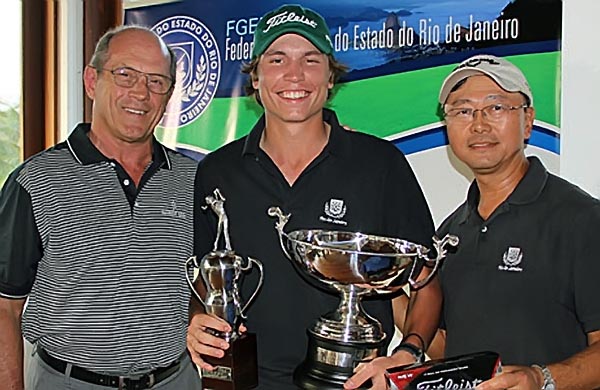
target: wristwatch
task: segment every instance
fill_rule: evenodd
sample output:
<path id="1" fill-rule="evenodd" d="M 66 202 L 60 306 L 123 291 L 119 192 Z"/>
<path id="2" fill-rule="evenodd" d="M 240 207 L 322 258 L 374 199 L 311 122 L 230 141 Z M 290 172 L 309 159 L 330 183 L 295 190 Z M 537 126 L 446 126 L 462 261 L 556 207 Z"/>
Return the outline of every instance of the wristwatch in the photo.
<path id="1" fill-rule="evenodd" d="M 413 355 L 418 363 L 423 363 L 425 359 L 424 351 L 422 349 L 415 345 L 407 342 L 402 342 L 393 350 L 393 354 L 394 354 L 399 351 L 404 351 L 408 352 Z M 555 389 L 551 389 L 549 390 L 553 390 Z"/>
<path id="2" fill-rule="evenodd" d="M 535 364 L 531 367 L 537 368 L 541 370 L 544 378 L 544 382 L 541 388 L 541 390 L 556 390 L 556 384 L 549 369 L 544 365 L 539 365 Z"/>

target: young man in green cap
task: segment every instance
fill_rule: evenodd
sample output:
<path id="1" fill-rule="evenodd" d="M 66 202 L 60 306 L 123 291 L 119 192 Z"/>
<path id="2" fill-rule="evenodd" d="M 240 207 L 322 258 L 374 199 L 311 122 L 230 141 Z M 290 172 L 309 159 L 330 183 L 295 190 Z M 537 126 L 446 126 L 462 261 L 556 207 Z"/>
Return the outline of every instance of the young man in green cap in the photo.
<path id="1" fill-rule="evenodd" d="M 266 111 L 248 135 L 208 155 L 201 163 L 198 200 L 218 187 L 226 199 L 232 245 L 237 253 L 257 258 L 264 263 L 265 275 L 264 285 L 247 312 L 246 328 L 257 334 L 260 389 L 295 389 L 292 376 L 295 368 L 304 360 L 307 349 L 306 331 L 322 315 L 337 308 L 339 295 L 324 288 L 298 272 L 282 252 L 273 219 L 265 213 L 270 206 L 278 206 L 293 216 L 285 230 L 308 228 L 360 232 L 404 239 L 429 246 L 434 231 L 431 215 L 420 187 L 404 155 L 389 142 L 358 132 L 344 131 L 334 112 L 324 108 L 334 84 L 345 69 L 335 60 L 328 27 L 322 17 L 313 11 L 296 5 L 286 5 L 263 16 L 256 29 L 252 60 L 243 70 L 251 76 L 248 91 Z M 370 378 L 375 389 L 386 389 L 385 368 L 414 362 L 437 329 L 441 302 L 439 285 L 435 280 L 412 296 L 411 308 L 404 329 L 407 335 L 400 349 L 390 357 L 380 357 L 358 366 L 355 375 L 344 384 L 345 388 L 357 388 Z M 195 362 L 203 369 L 212 369 L 201 356 L 221 357 L 230 345 L 206 330 L 230 331 L 225 321 L 204 314 L 196 302 L 188 333 L 188 347 Z M 399 297 L 392 299 L 388 296 L 364 301 L 365 310 L 382 323 L 387 336 L 386 346 L 394 333 L 394 317 L 403 318 L 404 310 L 398 309 Z M 210 250 L 216 224 L 208 212 L 206 218 L 198 217 L 195 254 L 201 256 Z M 247 296 L 256 283 L 250 276 L 244 282 L 242 295 Z"/>

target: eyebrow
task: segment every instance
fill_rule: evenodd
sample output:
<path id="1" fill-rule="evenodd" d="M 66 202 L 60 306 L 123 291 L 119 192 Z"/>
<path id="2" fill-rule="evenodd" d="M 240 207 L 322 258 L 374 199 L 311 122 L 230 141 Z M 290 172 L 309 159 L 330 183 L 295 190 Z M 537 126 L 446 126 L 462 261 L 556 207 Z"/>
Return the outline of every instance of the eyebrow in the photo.
<path id="1" fill-rule="evenodd" d="M 494 95 L 489 95 L 485 97 L 482 101 L 484 102 L 490 100 L 508 100 L 510 99 L 506 96 L 497 94 L 492 94 Z M 473 99 L 465 98 L 461 98 L 463 99 L 458 99 L 452 103 L 448 103 L 448 104 L 455 105 L 459 104 L 472 103 L 476 101 Z"/>
<path id="2" fill-rule="evenodd" d="M 171 79 L 170 75 L 162 74 L 164 73 L 146 72 L 142 71 L 136 68 L 126 64 L 122 63 L 122 65 L 117 65 L 113 66 L 111 70 L 113 70 L 113 71 L 117 69 L 124 68 L 130 69 L 138 72 L 141 73 L 154 76 L 160 76 L 165 77 Z M 107 70 L 109 69 L 107 68 L 103 68 Z"/>
<path id="3" fill-rule="evenodd" d="M 285 55 L 283 56 L 288 55 L 286 51 L 280 50 L 273 50 L 271 51 L 267 51 L 263 54 L 266 56 Z M 309 50 L 311 51 L 304 52 L 303 55 L 305 57 L 313 55 L 323 55 L 325 54 L 317 50 Z"/>
<path id="4" fill-rule="evenodd" d="M 305 56 L 314 55 L 325 55 L 325 54 L 317 50 L 312 50 L 304 53 Z"/>

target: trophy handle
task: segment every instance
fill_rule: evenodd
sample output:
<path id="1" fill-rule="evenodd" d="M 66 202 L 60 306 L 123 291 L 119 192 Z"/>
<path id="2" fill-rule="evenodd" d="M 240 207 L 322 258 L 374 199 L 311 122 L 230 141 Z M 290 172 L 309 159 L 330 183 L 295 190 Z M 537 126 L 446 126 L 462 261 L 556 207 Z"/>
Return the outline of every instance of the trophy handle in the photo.
<path id="1" fill-rule="evenodd" d="M 264 280 L 264 272 L 262 263 L 259 261 L 248 256 L 248 266 L 243 270 L 248 270 L 252 267 L 252 263 L 256 264 L 260 273 L 260 277 L 255 290 L 251 296 L 241 310 L 241 314 L 243 318 L 246 318 L 244 314 L 247 308 L 256 296 L 262 285 Z"/>
<path id="2" fill-rule="evenodd" d="M 408 281 L 413 289 L 420 289 L 426 285 L 436 273 L 442 260 L 447 254 L 446 246 L 449 245 L 456 247 L 459 243 L 459 239 L 456 235 L 447 234 L 444 238 L 440 239 L 434 235 L 432 238 L 434 247 L 437 253 L 436 257 L 435 259 L 431 259 L 425 254 L 418 252 L 418 258 L 423 259 L 425 263 L 434 263 L 432 271 L 424 280 L 418 281 L 414 279 L 417 262 L 418 259 L 414 261 Z"/>
<path id="3" fill-rule="evenodd" d="M 288 259 L 293 260 L 293 259 L 288 252 L 285 246 L 283 239 L 284 236 L 288 237 L 283 230 L 284 226 L 286 225 L 290 218 L 291 214 L 284 214 L 280 208 L 276 206 L 272 206 L 267 210 L 267 214 L 272 217 L 277 217 L 278 221 L 275 224 L 275 229 L 277 230 L 279 237 L 280 245 L 284 253 Z"/>
<path id="4" fill-rule="evenodd" d="M 186 280 L 191 290 L 204 307 L 206 307 L 206 303 L 205 302 L 198 293 L 194 287 L 193 283 L 190 278 L 188 270 L 190 262 L 193 262 L 194 269 L 200 268 L 199 267 L 197 263 L 197 258 L 195 255 L 188 258 L 185 264 L 185 272 Z"/>

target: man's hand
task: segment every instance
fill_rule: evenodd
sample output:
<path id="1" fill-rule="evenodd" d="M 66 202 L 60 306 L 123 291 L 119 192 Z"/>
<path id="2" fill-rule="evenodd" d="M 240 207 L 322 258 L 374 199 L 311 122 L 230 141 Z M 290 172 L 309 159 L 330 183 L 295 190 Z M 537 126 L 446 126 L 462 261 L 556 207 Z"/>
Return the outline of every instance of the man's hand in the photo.
<path id="1" fill-rule="evenodd" d="M 224 339 L 214 335 L 210 330 L 226 333 L 231 331 L 231 328 L 227 322 L 217 317 L 202 313 L 198 313 L 192 316 L 188 329 L 187 336 L 187 347 L 191 355 L 192 360 L 199 368 L 211 371 L 215 368 L 203 360 L 201 355 L 210 356 L 220 358 L 224 356 L 225 352 L 223 352 L 229 348 L 229 344 Z"/>
<path id="2" fill-rule="evenodd" d="M 367 363 L 360 363 L 355 370 L 355 374 L 344 384 L 344 389 L 355 389 L 359 387 L 370 378 L 372 382 L 372 390 L 386 390 L 389 388 L 387 379 L 385 376 L 385 371 L 389 368 L 415 363 L 415 357 L 407 351 L 399 351 L 392 356 L 388 357 L 378 357 Z"/>
<path id="3" fill-rule="evenodd" d="M 543 383 L 543 375 L 540 369 L 526 366 L 504 366 L 502 374 L 482 383 L 476 387 L 479 390 L 512 389 L 525 390 L 541 390 Z"/>

